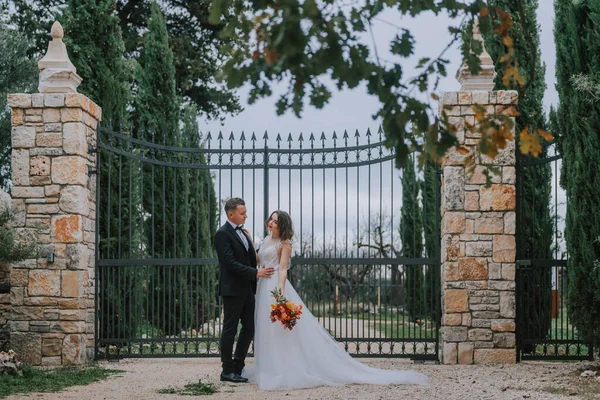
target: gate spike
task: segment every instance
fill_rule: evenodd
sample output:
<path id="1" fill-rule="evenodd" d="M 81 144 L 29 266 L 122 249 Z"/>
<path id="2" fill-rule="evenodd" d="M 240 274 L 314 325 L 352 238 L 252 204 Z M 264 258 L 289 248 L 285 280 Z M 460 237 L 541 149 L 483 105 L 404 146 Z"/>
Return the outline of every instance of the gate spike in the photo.
<path id="1" fill-rule="evenodd" d="M 368 127 L 366 134 L 367 137 L 370 137 L 371 135 L 370 127 L 369 129 Z"/>
<path id="2" fill-rule="evenodd" d="M 223 140 L 223 136 L 221 131 L 219 131 L 219 134 L 217 139 L 219 140 Z"/>
<path id="3" fill-rule="evenodd" d="M 383 134 L 383 130 L 382 125 L 380 125 L 378 131 L 379 136 L 380 140 Z"/>
<path id="4" fill-rule="evenodd" d="M 281 139 L 281 136 L 278 132 L 276 139 L 277 142 L 279 142 L 283 139 Z"/>
<path id="5" fill-rule="evenodd" d="M 291 133 L 289 133 L 287 141 L 290 142 L 292 142 L 292 137 Z"/>
<path id="6" fill-rule="evenodd" d="M 243 143 L 246 139 L 244 132 L 245 131 L 242 131 L 240 139 Z"/>
<path id="7" fill-rule="evenodd" d="M 232 141 L 236 140 L 235 139 L 233 132 L 231 132 L 231 133 L 228 140 Z"/>
<path id="8" fill-rule="evenodd" d="M 298 142 L 303 142 L 304 140 L 303 135 L 301 132 L 298 140 L 300 141 Z"/>
<path id="9" fill-rule="evenodd" d="M 344 139 L 348 139 L 349 137 L 348 132 L 347 134 L 347 130 L 345 130 L 344 133 L 343 137 Z"/>
<path id="10" fill-rule="evenodd" d="M 323 131 L 322 134 L 320 138 L 320 140 L 324 140 L 322 141 L 326 140 L 326 137 Z"/>
<path id="11" fill-rule="evenodd" d="M 211 139 L 212 141 L 212 135 L 210 131 L 209 131 L 207 135 L 206 140 L 210 141 Z"/>
<path id="12" fill-rule="evenodd" d="M 310 141 L 314 141 L 315 139 L 314 135 L 311 131 L 311 134 L 309 138 Z"/>
<path id="13" fill-rule="evenodd" d="M 250 140 L 254 142 L 257 140 L 255 133 L 253 132 Z"/>
<path id="14" fill-rule="evenodd" d="M 360 136 L 358 129 L 356 129 L 354 137 L 359 138 Z"/>
<path id="15" fill-rule="evenodd" d="M 334 130 L 332 138 L 333 140 L 337 140 L 338 139 L 337 136 L 336 132 Z"/>
<path id="16" fill-rule="evenodd" d="M 263 138 L 264 140 L 268 140 L 268 134 L 266 130 L 265 131 L 265 132 L 263 136 Z"/>

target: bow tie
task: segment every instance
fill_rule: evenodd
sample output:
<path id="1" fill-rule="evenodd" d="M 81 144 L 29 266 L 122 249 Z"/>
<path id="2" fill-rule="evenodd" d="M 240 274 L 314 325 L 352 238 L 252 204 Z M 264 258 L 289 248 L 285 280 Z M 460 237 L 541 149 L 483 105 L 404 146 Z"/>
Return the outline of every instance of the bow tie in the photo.
<path id="1" fill-rule="evenodd" d="M 243 225 L 239 225 L 235 227 L 235 230 L 242 230 L 243 229 Z"/>

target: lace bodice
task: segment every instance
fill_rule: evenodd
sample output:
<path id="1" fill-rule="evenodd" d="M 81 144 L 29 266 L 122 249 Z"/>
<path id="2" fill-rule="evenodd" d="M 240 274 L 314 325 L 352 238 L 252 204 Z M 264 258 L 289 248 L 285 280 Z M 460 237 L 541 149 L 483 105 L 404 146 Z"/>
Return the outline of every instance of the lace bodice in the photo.
<path id="1" fill-rule="evenodd" d="M 280 248 L 284 243 L 282 240 L 278 239 L 277 240 L 273 239 L 270 236 L 265 238 L 262 244 L 258 253 L 260 260 L 260 264 L 266 267 L 271 267 L 278 271 L 279 268 L 279 256 Z"/>

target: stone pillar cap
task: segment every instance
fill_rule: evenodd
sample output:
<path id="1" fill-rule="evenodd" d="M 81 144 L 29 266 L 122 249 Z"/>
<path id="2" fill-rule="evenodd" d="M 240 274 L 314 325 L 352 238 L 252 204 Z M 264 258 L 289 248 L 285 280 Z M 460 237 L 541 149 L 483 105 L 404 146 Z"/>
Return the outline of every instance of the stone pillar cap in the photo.
<path id="1" fill-rule="evenodd" d="M 473 40 L 481 41 L 482 49 L 482 53 L 479 55 L 481 70 L 478 75 L 474 75 L 469 71 L 469 67 L 464 63 L 457 73 L 457 79 L 461 85 L 461 91 L 490 91 L 494 90 L 495 84 L 496 73 L 493 60 L 485 48 L 485 44 L 479 28 L 479 23 L 476 18 L 473 28 Z"/>
<path id="2" fill-rule="evenodd" d="M 62 39 L 64 36 L 64 32 L 63 28 L 59 22 L 55 21 L 51 29 L 51 34 L 53 39 L 49 43 L 47 52 L 43 58 L 38 62 L 39 74 L 39 86 L 38 88 L 40 93 L 76 93 L 78 87 L 83 79 L 76 73 L 76 69 L 70 60 L 67 53 L 66 47 Z"/>

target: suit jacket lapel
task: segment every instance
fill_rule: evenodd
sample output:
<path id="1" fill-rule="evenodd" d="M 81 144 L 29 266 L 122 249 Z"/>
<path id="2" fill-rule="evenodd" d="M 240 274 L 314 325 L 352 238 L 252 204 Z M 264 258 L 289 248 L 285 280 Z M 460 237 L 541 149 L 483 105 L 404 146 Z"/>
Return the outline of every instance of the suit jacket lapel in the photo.
<path id="1" fill-rule="evenodd" d="M 235 229 L 233 228 L 229 222 L 226 222 L 227 227 L 228 227 L 231 234 L 236 237 L 236 238 L 242 245 L 245 250 L 246 248 L 246 246 L 241 238 L 237 233 Z M 250 244 L 249 240 L 248 243 L 249 244 Z"/>

